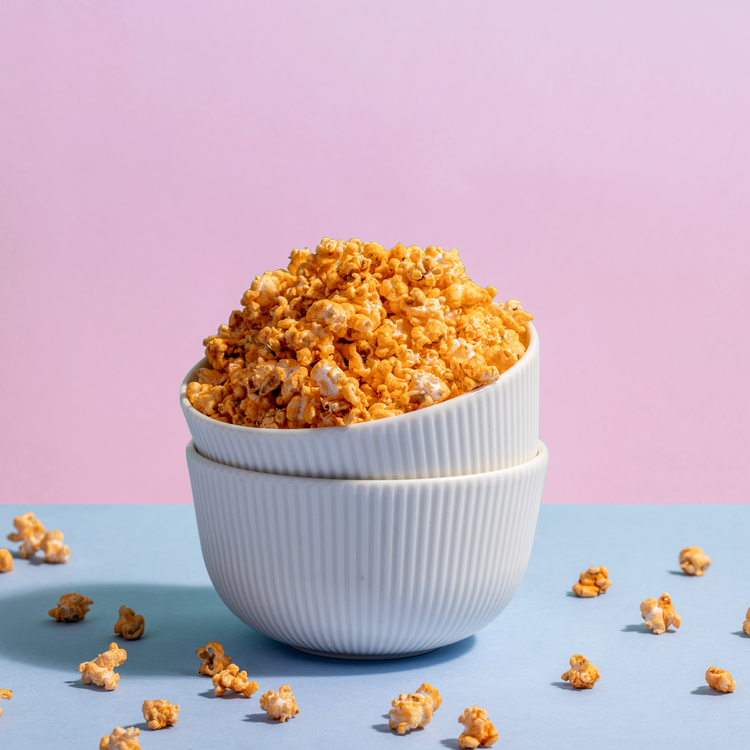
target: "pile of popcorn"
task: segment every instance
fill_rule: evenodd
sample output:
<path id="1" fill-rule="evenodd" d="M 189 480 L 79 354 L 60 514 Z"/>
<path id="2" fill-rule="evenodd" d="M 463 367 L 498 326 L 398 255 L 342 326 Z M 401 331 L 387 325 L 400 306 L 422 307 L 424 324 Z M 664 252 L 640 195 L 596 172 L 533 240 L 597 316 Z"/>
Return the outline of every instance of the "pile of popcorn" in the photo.
<path id="1" fill-rule="evenodd" d="M 526 349 L 526 325 L 532 318 L 516 299 L 496 305 L 494 287 L 483 288 L 469 280 L 456 249 L 396 245 L 389 251 L 377 243 L 324 238 L 315 250 L 293 250 L 288 268 L 258 275 L 242 298 L 243 310 L 232 312 L 228 323 L 203 341 L 210 367 L 197 370 L 197 381 L 189 384 L 186 395 L 193 407 L 209 417 L 232 424 L 266 428 L 321 427 L 350 424 L 402 414 L 450 399 L 492 382 L 522 357 Z"/>

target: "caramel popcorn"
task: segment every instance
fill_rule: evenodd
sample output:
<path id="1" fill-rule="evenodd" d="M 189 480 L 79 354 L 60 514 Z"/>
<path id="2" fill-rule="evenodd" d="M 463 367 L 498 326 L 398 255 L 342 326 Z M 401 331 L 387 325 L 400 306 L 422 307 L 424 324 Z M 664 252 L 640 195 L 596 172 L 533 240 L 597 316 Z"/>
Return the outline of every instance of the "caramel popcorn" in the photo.
<path id="1" fill-rule="evenodd" d="M 127 658 L 127 652 L 123 649 L 118 648 L 116 643 L 111 643 L 108 651 L 98 655 L 93 661 L 80 663 L 78 667 L 82 681 L 86 684 L 93 683 L 108 690 L 115 690 L 121 675 L 114 672 L 114 668 L 120 666 Z"/>
<path id="2" fill-rule="evenodd" d="M 591 566 L 588 570 L 581 573 L 578 581 L 573 587 L 573 591 L 577 597 L 596 597 L 597 595 L 605 593 L 612 583 L 608 578 L 608 570 L 605 566 L 595 567 Z"/>
<path id="3" fill-rule="evenodd" d="M 465 731 L 460 734 L 458 742 L 460 748 L 467 749 L 473 749 L 479 747 L 488 747 L 494 744 L 497 740 L 499 735 L 493 724 L 489 721 L 487 711 L 475 705 L 473 708 L 466 708 L 464 712 L 457 720 L 464 725 Z"/>
<path id="4" fill-rule="evenodd" d="M 64 594 L 59 600 L 57 608 L 51 609 L 48 614 L 60 622 L 72 622 L 84 619 L 90 605 L 93 604 L 93 600 L 90 599 L 77 593 Z"/>
<path id="5" fill-rule="evenodd" d="M 45 534 L 38 547 L 45 553 L 44 562 L 49 563 L 66 563 L 69 559 L 71 552 L 70 548 L 63 543 L 64 535 L 59 530 L 53 530 Z"/>
<path id="6" fill-rule="evenodd" d="M 295 698 L 289 685 L 282 685 L 277 692 L 269 691 L 262 695 L 260 699 L 260 705 L 270 718 L 277 719 L 282 723 L 299 713 Z"/>
<path id="7" fill-rule="evenodd" d="M 225 655 L 224 650 L 222 645 L 216 642 L 209 642 L 206 646 L 198 649 L 195 653 L 203 663 L 199 667 L 199 673 L 210 676 L 213 676 L 225 669 L 231 664 L 231 657 Z"/>
<path id="8" fill-rule="evenodd" d="M 705 677 L 706 681 L 710 687 L 720 692 L 726 693 L 733 692 L 736 688 L 736 683 L 729 672 L 712 666 L 706 672 Z"/>
<path id="9" fill-rule="evenodd" d="M 411 729 L 422 728 L 431 722 L 433 712 L 440 707 L 442 700 L 437 689 L 427 683 L 423 683 L 416 692 L 408 695 L 403 693 L 391 702 L 392 707 L 389 713 L 389 727 L 396 730 L 401 736 Z"/>
<path id="10" fill-rule="evenodd" d="M 568 681 L 572 687 L 579 689 L 593 688 L 595 682 L 599 681 L 600 675 L 597 667 L 589 663 L 588 657 L 578 654 L 574 654 L 569 661 L 571 669 L 564 673 L 561 677 L 564 681 Z"/>
<path id="11" fill-rule="evenodd" d="M 702 549 L 698 547 L 691 547 L 681 550 L 679 558 L 679 563 L 682 570 L 688 575 L 702 576 L 711 564 L 711 558 L 705 555 Z"/>
<path id="12" fill-rule="evenodd" d="M 748 635 L 750 635 L 750 609 L 749 607 L 746 613 L 746 618 L 743 624 L 742 628 L 744 632 Z"/>
<path id="13" fill-rule="evenodd" d="M 266 428 L 305 428 L 351 424 L 410 412 L 465 393 L 492 382 L 524 355 L 528 323 L 532 318 L 517 300 L 494 304 L 495 287 L 482 288 L 469 280 L 456 249 L 396 245 L 389 251 L 377 243 L 324 238 L 315 250 L 293 250 L 287 268 L 258 275 L 242 298 L 243 310 L 233 310 L 228 322 L 204 340 L 209 366 L 196 371 L 197 381 L 187 385 L 187 396 L 192 406 L 209 417 L 232 424 Z"/>
<path id="14" fill-rule="evenodd" d="M 4 689 L 0 689 L 0 698 L 9 700 L 11 699 L 13 694 L 11 690 Z M 3 710 L 1 706 L 0 709 L 0 715 L 2 715 Z"/>
<path id="15" fill-rule="evenodd" d="M 133 609 L 127 607 L 123 604 L 119 609 L 119 618 L 115 624 L 113 633 L 121 635 L 126 639 L 133 640 L 140 638 L 144 634 L 145 624 L 144 619 L 142 615 L 136 615 Z"/>
<path id="16" fill-rule="evenodd" d="M 26 559 L 37 551 L 44 536 L 45 532 L 45 528 L 39 520 L 34 516 L 33 512 L 30 511 L 15 518 L 13 522 L 18 533 L 9 533 L 7 537 L 10 541 L 21 542 L 21 546 L 19 550 L 19 557 Z"/>
<path id="17" fill-rule="evenodd" d="M 239 671 L 239 667 L 235 664 L 230 664 L 227 668 L 212 676 L 215 696 L 219 697 L 225 694 L 229 690 L 237 692 L 243 695 L 247 698 L 251 697 L 258 689 L 258 684 L 254 681 L 248 682 L 246 671 Z"/>
<path id="18" fill-rule="evenodd" d="M 11 554 L 8 549 L 0 549 L 0 573 L 10 572 L 14 567 L 14 562 Z"/>
<path id="19" fill-rule="evenodd" d="M 100 750 L 142 750 L 137 738 L 140 733 L 140 729 L 133 727 L 124 728 L 120 727 L 116 727 L 110 735 L 105 735 L 100 742 Z"/>
<path id="20" fill-rule="evenodd" d="M 178 722 L 179 705 L 173 705 L 168 701 L 161 700 L 151 701 L 146 700 L 143 705 L 141 710 L 150 730 L 158 730 L 168 726 L 172 726 Z"/>
<path id="21" fill-rule="evenodd" d="M 672 624 L 677 629 L 681 624 L 681 617 L 676 613 L 669 594 L 665 593 L 657 600 L 649 598 L 641 603 L 640 608 L 642 616 L 645 621 L 645 626 L 650 630 L 656 634 L 664 633 Z"/>

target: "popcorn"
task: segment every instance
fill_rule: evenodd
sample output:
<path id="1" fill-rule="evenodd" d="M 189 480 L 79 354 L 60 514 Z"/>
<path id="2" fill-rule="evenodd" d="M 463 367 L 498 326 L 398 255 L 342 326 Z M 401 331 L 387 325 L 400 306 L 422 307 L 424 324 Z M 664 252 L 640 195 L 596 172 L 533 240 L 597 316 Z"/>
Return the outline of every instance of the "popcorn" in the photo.
<path id="1" fill-rule="evenodd" d="M 698 547 L 691 547 L 681 550 L 679 558 L 679 563 L 682 570 L 688 575 L 702 576 L 711 564 L 711 558 L 705 555 L 702 549 Z"/>
<path id="2" fill-rule="evenodd" d="M 442 700 L 437 689 L 427 683 L 423 683 L 416 692 L 408 695 L 403 693 L 391 702 L 392 707 L 389 713 L 389 727 L 396 730 L 401 735 L 412 729 L 422 728 L 430 723 L 433 712 L 440 707 Z"/>
<path id="3" fill-rule="evenodd" d="M 179 705 L 173 705 L 168 701 L 161 700 L 153 701 L 147 701 L 143 702 L 142 712 L 150 730 L 158 730 L 168 726 L 172 726 L 178 722 Z"/>
<path id="4" fill-rule="evenodd" d="M 63 543 L 64 535 L 59 530 L 53 530 L 45 534 L 39 546 L 45 554 L 44 562 L 49 563 L 64 563 L 68 562 L 71 552 L 70 548 Z"/>
<path id="5" fill-rule="evenodd" d="M 59 622 L 72 622 L 84 619 L 90 605 L 94 601 L 77 593 L 70 593 L 64 595 L 59 599 L 57 608 L 49 610 L 48 614 Z"/>
<path id="6" fill-rule="evenodd" d="M 114 668 L 120 666 L 127 658 L 127 652 L 123 649 L 118 648 L 116 643 L 111 643 L 108 651 L 98 655 L 93 661 L 80 663 L 78 667 L 82 681 L 86 684 L 93 683 L 108 690 L 115 690 L 121 675 L 114 672 Z"/>
<path id="7" fill-rule="evenodd" d="M 588 658 L 579 654 L 574 654 L 569 661 L 571 669 L 561 675 L 561 679 L 569 682 L 571 686 L 578 689 L 593 688 L 595 682 L 599 681 L 600 677 L 599 671 L 596 666 L 590 664 Z"/>
<path id="8" fill-rule="evenodd" d="M 121 635 L 126 639 L 133 640 L 140 638 L 144 634 L 145 624 L 144 619 L 142 615 L 136 615 L 133 609 L 127 607 L 123 604 L 119 609 L 119 618 L 114 626 L 114 633 Z"/>
<path id="9" fill-rule="evenodd" d="M 199 673 L 210 676 L 213 676 L 225 669 L 231 664 L 231 657 L 225 655 L 222 645 L 216 642 L 209 642 L 206 646 L 198 649 L 196 654 L 203 663 L 199 666 Z"/>
<path id="10" fill-rule="evenodd" d="M 140 733 L 140 729 L 133 727 L 129 727 L 125 729 L 121 727 L 116 727 L 110 735 L 105 735 L 100 742 L 100 750 L 142 750 L 137 738 Z"/>
<path id="11" fill-rule="evenodd" d="M 276 429 L 336 426 L 384 418 L 431 406 L 492 382 L 524 355 L 528 323 L 532 318 L 515 299 L 501 305 L 493 302 L 497 289 L 480 287 L 469 280 L 456 250 L 397 245 L 389 251 L 377 243 L 345 242 L 324 238 L 315 250 L 293 250 L 288 268 L 258 275 L 242 298 L 243 310 L 232 311 L 228 323 L 204 340 L 209 366 L 196 371 L 197 380 L 186 387 L 191 405 L 209 417 L 232 424 Z"/>
<path id="12" fill-rule="evenodd" d="M 4 689 L 0 689 L 0 698 L 9 700 L 11 699 L 13 694 L 11 690 Z M 0 709 L 0 715 L 2 715 L 3 710 L 1 706 Z"/>
<path id="13" fill-rule="evenodd" d="M 254 681 L 248 682 L 246 671 L 239 671 L 239 667 L 235 664 L 230 664 L 227 668 L 213 675 L 212 679 L 213 683 L 215 696 L 219 697 L 222 696 L 229 690 L 237 692 L 243 695 L 247 698 L 251 697 L 258 689 L 258 684 Z"/>
<path id="14" fill-rule="evenodd" d="M 713 666 L 706 671 L 705 678 L 709 686 L 719 692 L 728 693 L 733 692 L 736 688 L 736 683 L 729 672 L 717 668 Z"/>
<path id="15" fill-rule="evenodd" d="M 608 571 L 606 567 L 601 566 L 599 567 L 592 567 L 580 574 L 579 582 L 575 584 L 572 589 L 576 596 L 581 597 L 596 597 L 597 595 L 605 593 L 612 583 L 608 578 Z"/>
<path id="16" fill-rule="evenodd" d="M 672 624 L 677 629 L 681 624 L 681 617 L 676 613 L 669 594 L 665 593 L 657 600 L 650 598 L 642 602 L 640 606 L 641 614 L 645 622 L 645 626 L 656 634 L 664 633 Z"/>
<path id="17" fill-rule="evenodd" d="M 282 723 L 299 713 L 295 698 L 289 685 L 282 685 L 277 692 L 269 691 L 260 697 L 260 705 L 270 718 L 277 719 Z"/>
<path id="18" fill-rule="evenodd" d="M 746 618 L 743 624 L 742 628 L 744 632 L 748 635 L 750 635 L 750 609 L 749 607 L 746 614 Z"/>
<path id="19" fill-rule="evenodd" d="M 38 549 L 45 533 L 45 528 L 39 520 L 34 516 L 33 512 L 30 511 L 20 516 L 14 518 L 14 525 L 18 532 L 9 534 L 7 537 L 10 541 L 21 542 L 21 546 L 19 550 L 19 555 L 23 560 L 35 553 Z"/>
<path id="20" fill-rule="evenodd" d="M 14 567 L 14 562 L 11 554 L 8 549 L 0 549 L 0 573 L 10 572 Z"/>
<path id="21" fill-rule="evenodd" d="M 475 705 L 473 708 L 466 708 L 464 712 L 457 720 L 464 725 L 465 731 L 460 734 L 458 741 L 459 747 L 465 749 L 473 749 L 479 747 L 488 747 L 494 744 L 497 740 L 499 735 L 493 724 L 488 719 L 487 711 Z"/>

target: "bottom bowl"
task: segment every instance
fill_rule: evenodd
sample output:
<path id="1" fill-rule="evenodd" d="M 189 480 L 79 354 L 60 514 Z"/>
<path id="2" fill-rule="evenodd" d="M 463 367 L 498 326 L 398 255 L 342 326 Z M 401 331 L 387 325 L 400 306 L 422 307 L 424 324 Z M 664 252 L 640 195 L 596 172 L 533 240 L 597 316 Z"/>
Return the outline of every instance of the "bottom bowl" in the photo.
<path id="1" fill-rule="evenodd" d="M 339 658 L 384 659 L 416 655 L 462 640 L 486 626 L 508 605 L 519 586 L 529 561 L 549 453 L 541 440 L 536 458 L 510 469 L 456 477 L 403 480 L 350 480 L 316 479 L 260 473 L 226 466 L 200 456 L 191 440 L 186 453 L 203 556 L 214 587 L 228 608 L 245 623 L 267 636 L 307 652 Z"/>

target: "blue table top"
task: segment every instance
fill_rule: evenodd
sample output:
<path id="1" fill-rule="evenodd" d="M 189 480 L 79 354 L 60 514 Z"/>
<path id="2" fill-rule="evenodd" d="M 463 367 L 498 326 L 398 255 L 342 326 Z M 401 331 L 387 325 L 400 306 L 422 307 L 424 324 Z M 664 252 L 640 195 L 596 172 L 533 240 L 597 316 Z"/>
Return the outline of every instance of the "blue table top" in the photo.
<path id="1" fill-rule="evenodd" d="M 499 730 L 498 748 L 630 748 L 658 744 L 682 749 L 750 745 L 750 638 L 740 631 L 750 600 L 750 564 L 747 557 L 750 510 L 747 506 L 542 506 L 529 569 L 514 600 L 498 619 L 473 637 L 421 657 L 377 662 L 333 660 L 307 655 L 256 633 L 234 617 L 215 594 L 203 564 L 192 506 L 64 506 L 4 505 L 0 507 L 0 532 L 11 532 L 13 516 L 32 509 L 48 529 L 61 529 L 73 552 L 70 563 L 56 566 L 16 558 L 14 571 L 0 575 L 0 687 L 15 692 L 0 718 L 0 748 L 98 748 L 99 739 L 117 726 L 138 726 L 142 747 L 197 750 L 268 745 L 305 749 L 340 744 L 358 748 L 458 748 L 458 715 L 468 706 L 481 705 Z M 213 696 L 210 678 L 197 674 L 196 648 L 216 639 L 261 688 L 252 698 Z M 398 693 L 414 691 L 424 680 L 438 687 L 444 702 L 427 727 L 402 737 L 388 729 L 387 712 Z M 105 650 L 115 640 L 128 651 L 116 692 L 82 684 L 76 666 Z M 684 624 L 678 631 L 656 636 L 644 630 L 639 610 L 640 601 L 669 592 Z M 302 712 L 284 725 L 269 720 L 258 705 L 259 694 L 289 683 Z M 614 586 L 597 599 L 577 599 L 569 589 L 588 565 L 607 565 Z M 46 614 L 63 594 L 75 590 L 95 600 L 84 622 L 59 624 Z M 583 653 L 600 669 L 601 679 L 592 690 L 576 691 L 560 679 L 573 653 Z M 155 732 L 147 729 L 140 710 L 143 700 L 166 699 L 181 706 L 177 726 Z M 133 608 L 146 618 L 146 634 L 138 641 L 124 641 L 112 633 L 121 603 Z M 700 545 L 714 562 L 702 579 L 684 576 L 677 565 L 679 550 Z M 710 665 L 729 670 L 739 686 L 733 694 L 721 695 L 708 688 L 703 676 Z"/>

